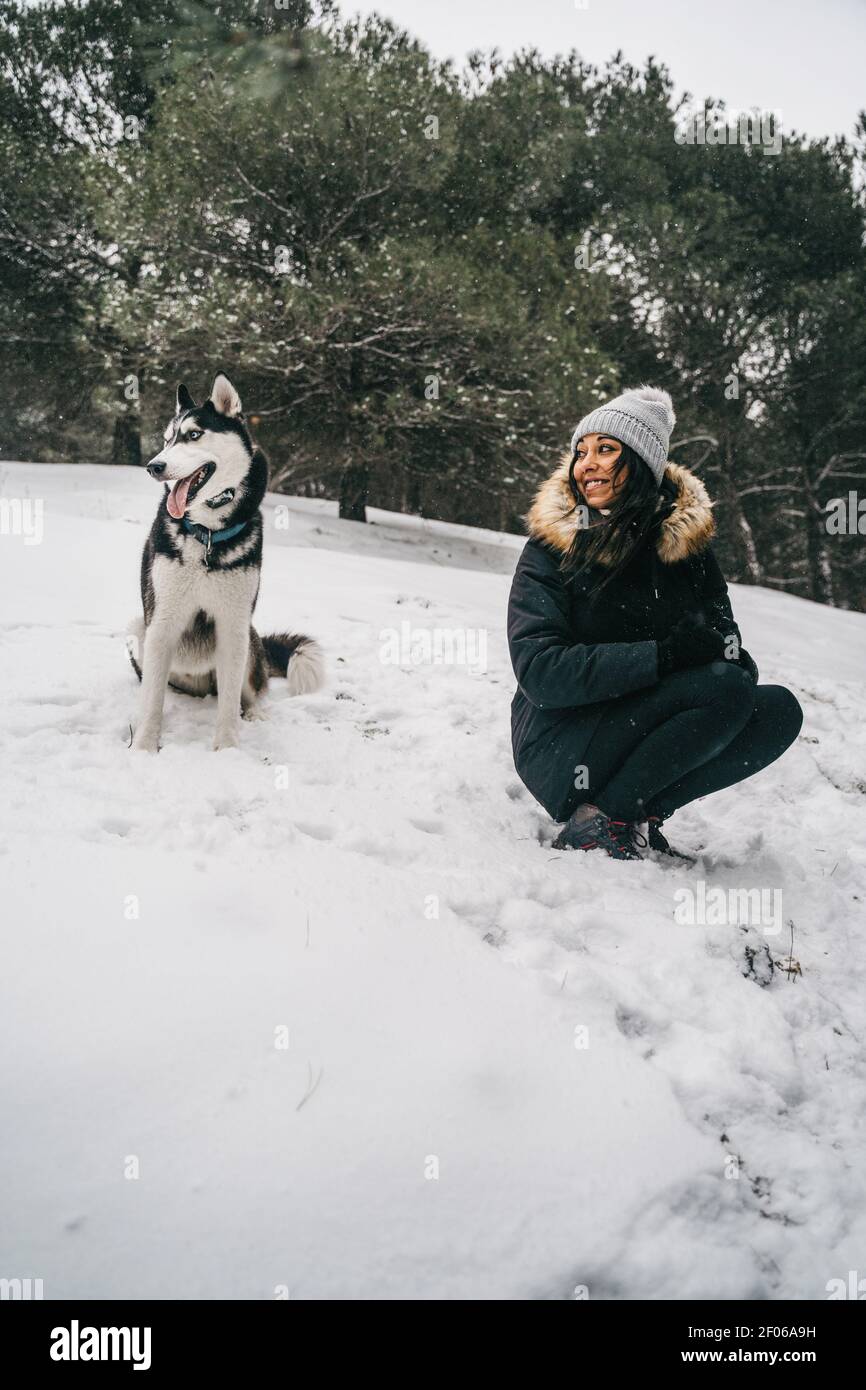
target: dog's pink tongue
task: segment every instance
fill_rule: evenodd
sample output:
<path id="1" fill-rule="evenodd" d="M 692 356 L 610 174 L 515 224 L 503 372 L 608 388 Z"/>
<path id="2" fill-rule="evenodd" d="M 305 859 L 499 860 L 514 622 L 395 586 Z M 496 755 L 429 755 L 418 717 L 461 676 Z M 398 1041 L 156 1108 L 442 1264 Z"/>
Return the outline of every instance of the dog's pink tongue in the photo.
<path id="1" fill-rule="evenodd" d="M 171 516 L 176 519 L 181 519 L 185 513 L 188 492 L 192 480 L 191 476 L 177 482 L 169 494 L 167 500 L 167 508 Z"/>

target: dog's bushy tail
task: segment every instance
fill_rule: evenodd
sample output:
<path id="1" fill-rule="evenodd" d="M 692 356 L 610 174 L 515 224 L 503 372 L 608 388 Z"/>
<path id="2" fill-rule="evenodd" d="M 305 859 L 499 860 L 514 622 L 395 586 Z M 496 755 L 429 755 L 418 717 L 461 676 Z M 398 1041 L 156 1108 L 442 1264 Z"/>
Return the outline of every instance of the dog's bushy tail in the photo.
<path id="1" fill-rule="evenodd" d="M 128 657 L 137 677 L 141 682 L 142 674 L 143 644 L 145 632 L 144 619 L 140 616 L 135 616 L 128 621 L 125 642 L 125 646 Z"/>
<path id="2" fill-rule="evenodd" d="M 307 636 L 287 633 L 264 635 L 261 640 L 265 651 L 270 676 L 285 677 L 290 695 L 311 694 L 321 688 L 324 683 L 325 671 L 323 650 L 315 640 Z"/>

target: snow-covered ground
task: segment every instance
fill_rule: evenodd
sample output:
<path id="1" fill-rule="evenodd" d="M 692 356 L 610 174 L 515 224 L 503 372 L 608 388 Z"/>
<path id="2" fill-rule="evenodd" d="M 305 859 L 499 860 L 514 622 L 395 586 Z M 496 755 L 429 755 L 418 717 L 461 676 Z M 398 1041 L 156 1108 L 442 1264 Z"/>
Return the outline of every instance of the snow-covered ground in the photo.
<path id="1" fill-rule="evenodd" d="M 273 681 L 267 722 L 244 724 L 240 750 L 211 752 L 215 705 L 169 693 L 160 755 L 133 755 L 126 749 L 138 688 L 122 647 L 127 617 L 138 609 L 138 563 L 158 489 L 136 470 L 2 464 L 0 497 L 43 502 L 41 544 L 0 534 L 2 679 L 2 1100 L 0 1277 L 43 1278 L 45 1297 L 437 1298 L 825 1298 L 827 1280 L 866 1273 L 866 698 L 866 619 L 765 590 L 734 589 L 734 609 L 764 678 L 790 683 L 807 711 L 802 739 L 775 768 L 677 815 L 671 838 L 706 851 L 694 869 L 552 853 L 550 821 L 521 786 L 511 764 L 505 608 L 520 539 L 375 513 L 368 528 L 338 521 L 332 504 L 307 502 L 270 498 L 258 630 L 292 627 L 317 635 L 329 653 L 329 685 L 320 695 L 291 700 Z M 802 976 L 768 970 L 790 952 L 789 927 L 684 924 L 676 915 L 687 887 L 780 890 Z M 440 640 L 443 631 L 470 631 L 467 663 L 392 661 L 401 644 Z"/>

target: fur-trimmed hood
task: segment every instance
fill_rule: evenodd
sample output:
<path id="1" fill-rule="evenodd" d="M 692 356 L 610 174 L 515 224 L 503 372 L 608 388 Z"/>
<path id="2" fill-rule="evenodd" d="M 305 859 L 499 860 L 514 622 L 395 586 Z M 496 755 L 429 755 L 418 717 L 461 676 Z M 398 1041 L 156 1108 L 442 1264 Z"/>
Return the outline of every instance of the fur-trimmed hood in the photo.
<path id="1" fill-rule="evenodd" d="M 667 462 L 664 476 L 677 488 L 672 511 L 661 523 L 656 543 L 657 554 L 665 564 L 674 564 L 698 554 L 706 548 L 715 534 L 715 523 L 712 513 L 713 505 L 701 480 L 683 466 Z M 572 454 L 568 450 L 554 474 L 541 485 L 526 519 L 530 537 L 563 554 L 569 549 L 576 531 L 580 528 L 580 517 L 569 484 L 569 476 Z"/>

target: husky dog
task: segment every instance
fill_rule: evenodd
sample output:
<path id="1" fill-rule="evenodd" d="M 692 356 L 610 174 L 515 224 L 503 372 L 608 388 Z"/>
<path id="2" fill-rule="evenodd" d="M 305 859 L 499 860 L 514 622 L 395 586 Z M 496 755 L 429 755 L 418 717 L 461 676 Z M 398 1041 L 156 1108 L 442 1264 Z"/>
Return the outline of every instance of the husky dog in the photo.
<path id="1" fill-rule="evenodd" d="M 271 675 L 286 677 L 291 695 L 320 689 L 323 679 L 323 653 L 310 637 L 285 633 L 261 638 L 250 624 L 260 584 L 263 521 L 259 509 L 267 487 L 268 467 L 264 454 L 254 446 L 245 424 L 238 392 L 221 372 L 214 380 L 209 399 L 198 408 L 185 385 L 178 385 L 175 416 L 164 432 L 165 447 L 146 465 L 149 475 L 167 487 L 142 555 L 141 582 L 143 617 L 131 624 L 127 649 L 142 686 L 140 714 L 131 747 L 137 750 L 158 751 L 166 685 L 192 695 L 216 694 L 218 703 L 214 748 L 237 747 L 240 717 L 255 718 L 257 701 Z"/>

